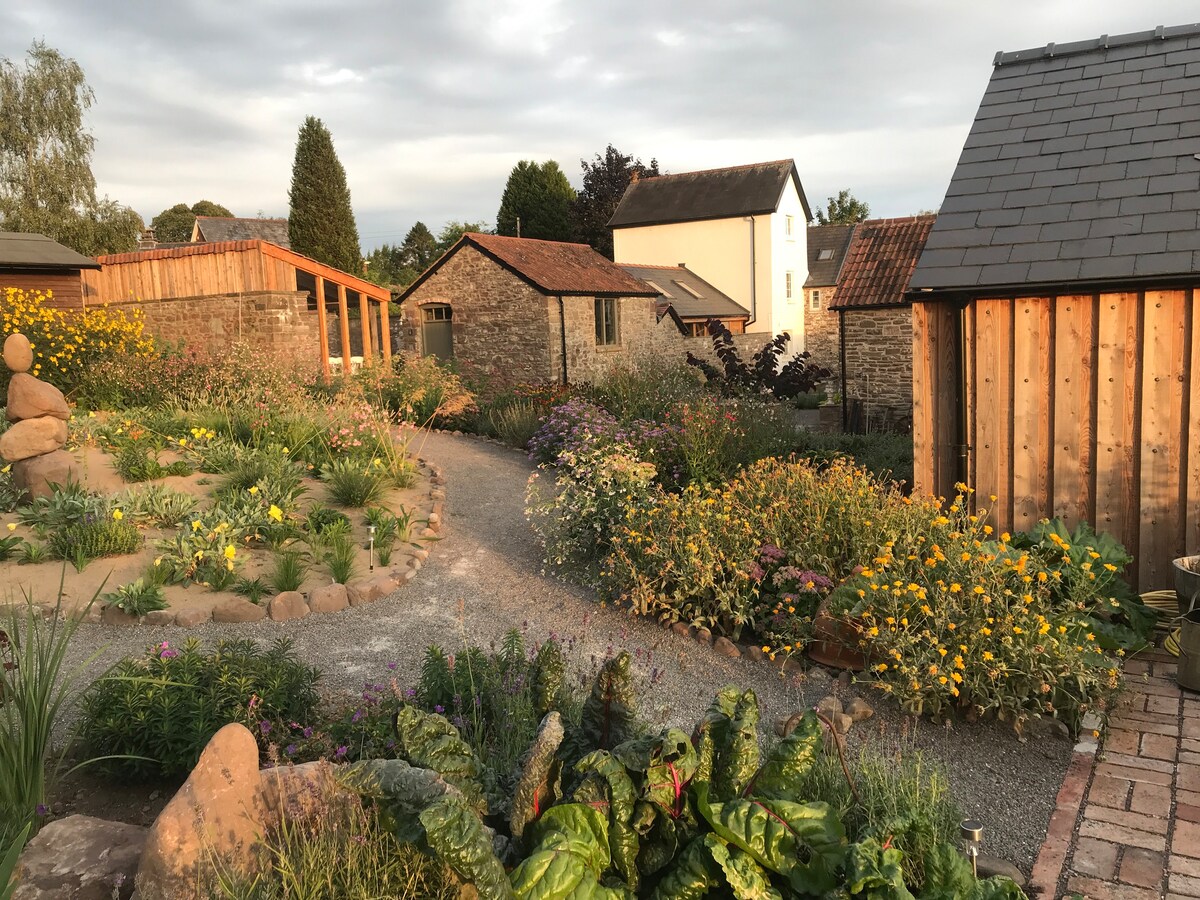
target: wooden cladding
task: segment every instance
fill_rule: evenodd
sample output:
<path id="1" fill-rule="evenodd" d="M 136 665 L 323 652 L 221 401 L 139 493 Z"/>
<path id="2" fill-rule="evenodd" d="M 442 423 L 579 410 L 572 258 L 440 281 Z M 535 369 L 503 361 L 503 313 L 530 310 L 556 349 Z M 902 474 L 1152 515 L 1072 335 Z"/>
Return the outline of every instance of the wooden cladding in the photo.
<path id="1" fill-rule="evenodd" d="M 975 488 L 978 508 L 990 507 L 993 525 L 1002 530 L 1027 530 L 1043 517 L 1061 516 L 1071 524 L 1086 520 L 1120 540 L 1136 557 L 1134 580 L 1141 591 L 1172 586 L 1172 558 L 1200 551 L 1200 448 L 1190 446 L 1200 433 L 1200 367 L 1200 329 L 1195 321 L 1196 289 L 971 300 L 964 306 L 939 302 L 914 304 L 914 439 L 916 488 L 947 496 L 960 476 Z M 967 450 L 961 467 L 954 465 L 963 437 Z"/>

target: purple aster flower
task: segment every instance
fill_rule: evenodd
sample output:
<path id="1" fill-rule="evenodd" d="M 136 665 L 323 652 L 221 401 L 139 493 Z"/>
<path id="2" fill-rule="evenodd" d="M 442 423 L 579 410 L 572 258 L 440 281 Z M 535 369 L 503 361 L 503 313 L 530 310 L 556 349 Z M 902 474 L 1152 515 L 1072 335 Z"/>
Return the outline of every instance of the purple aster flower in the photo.
<path id="1" fill-rule="evenodd" d="M 290 757 L 296 753 L 297 749 L 297 745 L 293 743 L 288 745 L 285 749 L 285 754 Z"/>
<path id="2" fill-rule="evenodd" d="M 259 723 L 260 731 L 263 735 L 269 734 L 273 726 L 269 721 L 265 720 L 261 720 Z"/>
<path id="3" fill-rule="evenodd" d="M 35 812 L 38 817 L 45 817 L 48 813 L 48 808 L 42 803 L 37 804 Z"/>
<path id="4" fill-rule="evenodd" d="M 397 663 L 393 661 L 386 664 L 386 668 L 390 671 L 395 671 L 397 668 Z"/>
<path id="5" fill-rule="evenodd" d="M 314 730 L 312 726 L 309 726 L 303 729 L 303 736 L 306 738 L 310 738 L 313 736 Z"/>
<path id="6" fill-rule="evenodd" d="M 334 758 L 339 759 L 343 758 L 348 752 L 349 749 L 347 745 L 343 745 L 338 747 L 335 753 Z"/>
<path id="7" fill-rule="evenodd" d="M 444 707 L 439 704 L 434 706 L 435 713 L 440 714 L 444 713 L 445 711 Z"/>
<path id="8" fill-rule="evenodd" d="M 364 711 L 360 708 L 355 711 L 351 718 L 351 724 L 356 723 L 360 721 L 365 715 Z"/>

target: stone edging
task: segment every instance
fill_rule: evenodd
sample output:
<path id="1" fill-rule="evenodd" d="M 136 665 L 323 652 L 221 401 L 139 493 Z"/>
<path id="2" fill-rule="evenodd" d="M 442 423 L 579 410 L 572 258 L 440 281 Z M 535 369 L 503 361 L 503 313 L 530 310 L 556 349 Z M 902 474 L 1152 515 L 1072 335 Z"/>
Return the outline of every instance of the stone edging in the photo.
<path id="1" fill-rule="evenodd" d="M 158 610 L 141 617 L 131 616 L 114 607 L 90 610 L 87 620 L 112 625 L 174 625 L 182 627 L 195 627 L 210 621 L 220 623 L 247 623 L 268 620 L 281 622 L 316 614 L 338 612 L 348 607 L 365 605 L 386 597 L 412 580 L 430 554 L 430 548 L 423 546 L 407 551 L 407 558 L 366 578 L 359 578 L 346 585 L 336 584 L 325 585 L 311 591 L 307 597 L 299 591 L 281 593 L 259 605 L 243 599 L 227 600 L 211 609 Z M 424 521 L 426 526 L 417 537 L 426 541 L 437 538 L 443 527 L 446 478 L 443 471 L 418 457 L 417 464 L 429 477 L 427 501 L 429 511 Z"/>

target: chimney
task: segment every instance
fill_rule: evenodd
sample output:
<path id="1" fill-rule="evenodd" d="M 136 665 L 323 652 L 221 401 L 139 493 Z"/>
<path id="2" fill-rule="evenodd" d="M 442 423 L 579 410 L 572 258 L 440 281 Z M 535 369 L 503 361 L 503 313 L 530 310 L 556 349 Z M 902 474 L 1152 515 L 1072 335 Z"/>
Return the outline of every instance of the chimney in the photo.
<path id="1" fill-rule="evenodd" d="M 640 178 L 640 174 L 639 170 L 635 168 L 631 171 L 630 180 L 631 184 L 638 182 Z"/>
<path id="2" fill-rule="evenodd" d="M 139 235 L 137 247 L 138 251 L 145 250 L 150 250 L 156 248 L 158 244 L 156 237 L 155 231 L 152 227 L 148 227 Z"/>

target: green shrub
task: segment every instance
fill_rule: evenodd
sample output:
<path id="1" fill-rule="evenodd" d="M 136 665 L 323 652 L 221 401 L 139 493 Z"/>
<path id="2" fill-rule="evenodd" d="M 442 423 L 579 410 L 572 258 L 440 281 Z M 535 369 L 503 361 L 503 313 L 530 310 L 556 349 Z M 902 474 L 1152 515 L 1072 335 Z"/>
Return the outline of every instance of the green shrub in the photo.
<path id="1" fill-rule="evenodd" d="M 0 561 L 5 561 L 19 552 L 25 543 L 24 539 L 20 536 L 16 535 L 8 535 L 10 536 L 0 537 Z"/>
<path id="2" fill-rule="evenodd" d="M 25 494 L 22 490 L 18 489 L 13 481 L 11 463 L 0 468 L 0 513 L 6 513 L 15 510 Z M 0 419 L 4 418 L 2 412 L 0 412 Z"/>
<path id="3" fill-rule="evenodd" d="M 847 779 L 836 751 L 830 747 L 808 771 L 798 787 L 799 795 L 829 804 L 842 820 L 849 840 L 861 840 L 873 835 L 890 835 L 894 846 L 903 853 L 906 864 L 906 883 L 920 887 L 925 881 L 924 863 L 939 845 L 957 843 L 963 813 L 952 798 L 947 775 L 911 746 L 886 747 L 866 744 L 847 760 L 853 786 Z"/>
<path id="4" fill-rule="evenodd" d="M 349 535 L 344 533 L 332 536 L 329 540 L 324 553 L 324 558 L 334 582 L 341 584 L 347 584 L 353 577 L 357 570 L 358 546 Z"/>
<path id="5" fill-rule="evenodd" d="M 488 407 L 487 414 L 490 432 L 512 448 L 525 449 L 531 439 L 541 426 L 542 409 L 531 401 L 518 401 L 500 406 Z"/>
<path id="6" fill-rule="evenodd" d="M 65 485 L 54 485 L 52 495 L 34 498 L 32 502 L 18 511 L 18 518 L 21 523 L 32 527 L 42 534 L 88 520 L 104 520 L 110 518 L 112 507 L 108 499 L 88 490 L 79 483 L 69 480 Z"/>
<path id="7" fill-rule="evenodd" d="M 448 868 L 411 844 L 400 841 L 382 824 L 380 812 L 372 805 L 321 795 L 311 799 L 317 813 L 297 823 L 285 816 L 272 823 L 263 839 L 267 868 L 251 877 L 232 870 L 217 870 L 207 896 L 213 900 L 291 900 L 298 897 L 334 900 L 368 900 L 375 898 L 394 900 L 455 900 L 460 897 L 460 884 Z"/>
<path id="8" fill-rule="evenodd" d="M 160 464 L 152 450 L 141 444 L 130 442 L 121 447 L 114 456 L 114 468 L 126 483 L 134 483 L 157 480 L 169 476 L 186 476 L 192 473 L 192 468 L 182 461 L 176 461 L 165 467 Z"/>
<path id="9" fill-rule="evenodd" d="M 221 641 L 211 650 L 204 650 L 198 640 L 190 639 L 178 648 L 163 643 L 149 648 L 144 655 L 125 657 L 105 676 L 94 683 L 84 697 L 81 736 L 84 747 L 94 756 L 123 755 L 140 758 L 113 760 L 107 764 L 116 770 L 139 776 L 180 776 L 190 772 L 207 742 L 220 727 L 231 722 L 246 723 L 266 747 L 272 721 L 308 721 L 316 705 L 319 670 L 301 664 L 288 641 L 277 640 L 265 651 L 251 640 Z"/>
<path id="10" fill-rule="evenodd" d="M 233 589 L 238 594 L 244 596 L 253 603 L 259 604 L 270 591 L 269 585 L 261 578 L 250 579 L 242 577 L 237 579 Z"/>
<path id="11" fill-rule="evenodd" d="M 304 528 L 310 535 L 321 535 L 331 528 L 350 527 L 350 518 L 344 513 L 322 504 L 313 504 L 305 515 Z"/>
<path id="12" fill-rule="evenodd" d="M 359 508 L 378 500 L 387 492 L 391 479 L 378 460 L 367 460 L 351 458 L 343 458 L 333 461 L 321 474 L 334 501 L 342 506 Z"/>
<path id="13" fill-rule="evenodd" d="M 356 379 L 371 400 L 398 415 L 402 420 L 421 425 L 437 424 L 458 419 L 474 407 L 474 397 L 465 387 L 460 377 L 449 369 L 439 364 L 435 357 L 397 356 L 393 358 L 393 368 L 390 373 L 381 367 L 368 367 Z"/>
<path id="14" fill-rule="evenodd" d="M 800 431 L 794 442 L 795 452 L 799 455 L 820 463 L 828 462 L 839 456 L 848 457 L 880 479 L 886 478 L 907 486 L 910 491 L 913 481 L 913 445 L 911 435 L 883 433 L 858 434 L 829 433 Z"/>
<path id="15" fill-rule="evenodd" d="M 682 360 L 668 356 L 643 356 L 632 360 L 617 363 L 592 385 L 582 390 L 592 401 L 605 408 L 623 422 L 638 420 L 666 421 L 677 404 L 698 398 L 703 392 L 703 379 L 695 368 L 689 366 Z"/>
<path id="16" fill-rule="evenodd" d="M 118 505 L 132 516 L 148 519 L 154 524 L 163 527 L 174 527 L 185 521 L 197 505 L 197 499 L 193 495 L 159 484 L 151 484 L 130 490 L 117 500 Z"/>
<path id="17" fill-rule="evenodd" d="M 86 522 L 80 522 L 59 528 L 51 533 L 48 544 L 51 555 L 54 559 L 71 560 L 88 560 L 134 553 L 141 547 L 143 539 L 141 534 L 135 526 L 127 522 L 108 519 Z"/>
<path id="18" fill-rule="evenodd" d="M 150 612 L 168 608 L 161 586 L 140 578 L 119 587 L 114 591 L 102 595 L 101 599 L 106 605 L 118 608 L 130 615 L 143 616 Z"/>
<path id="19" fill-rule="evenodd" d="M 302 550 L 281 550 L 275 554 L 273 571 L 267 576 L 266 581 L 276 593 L 300 590 L 308 574 L 310 563 L 308 556 Z"/>

